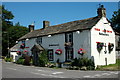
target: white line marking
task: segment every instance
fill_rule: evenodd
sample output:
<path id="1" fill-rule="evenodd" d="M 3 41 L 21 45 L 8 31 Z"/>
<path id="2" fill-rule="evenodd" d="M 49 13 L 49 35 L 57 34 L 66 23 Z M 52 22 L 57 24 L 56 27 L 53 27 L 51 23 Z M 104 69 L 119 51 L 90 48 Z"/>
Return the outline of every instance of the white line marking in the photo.
<path id="1" fill-rule="evenodd" d="M 37 69 L 35 70 L 42 72 L 48 72 L 46 73 L 51 72 L 52 73 L 54 71 L 49 71 L 45 70 L 47 71 L 43 70 Z"/>
<path id="2" fill-rule="evenodd" d="M 8 68 L 6 69 L 16 70 L 18 70 L 13 68 Z"/>
<path id="3" fill-rule="evenodd" d="M 82 76 L 85 77 L 91 77 L 89 75 L 87 76 Z"/>
<path id="4" fill-rule="evenodd" d="M 110 75 L 112 74 L 106 73 L 102 73 L 102 75 Z"/>
<path id="5" fill-rule="evenodd" d="M 43 74 L 32 72 L 30 73 L 34 74 L 39 75 L 52 77 L 59 78 L 66 78 L 64 77 L 51 75 Z"/>
<path id="6" fill-rule="evenodd" d="M 118 72 L 109 72 L 112 74 L 118 74 Z"/>
<path id="7" fill-rule="evenodd" d="M 53 72 L 55 73 L 51 73 L 54 74 L 62 74 L 64 72 Z"/>
<path id="8" fill-rule="evenodd" d="M 102 75 L 99 74 L 95 74 L 97 75 L 93 75 L 99 77 Z"/>
<path id="9" fill-rule="evenodd" d="M 117 72 L 113 74 L 118 74 L 118 72 Z"/>

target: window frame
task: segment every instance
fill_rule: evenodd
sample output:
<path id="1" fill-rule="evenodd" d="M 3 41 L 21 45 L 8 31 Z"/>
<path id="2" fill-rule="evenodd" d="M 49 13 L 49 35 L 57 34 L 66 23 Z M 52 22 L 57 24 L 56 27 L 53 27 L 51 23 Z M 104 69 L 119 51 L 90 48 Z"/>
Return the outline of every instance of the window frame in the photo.
<path id="1" fill-rule="evenodd" d="M 38 44 L 42 44 L 42 37 L 37 37 L 36 41 L 37 43 Z"/>
<path id="2" fill-rule="evenodd" d="M 54 50 L 52 49 L 48 49 L 47 54 L 48 52 L 48 60 L 50 61 L 54 61 Z M 52 57 L 49 52 L 52 51 Z"/>

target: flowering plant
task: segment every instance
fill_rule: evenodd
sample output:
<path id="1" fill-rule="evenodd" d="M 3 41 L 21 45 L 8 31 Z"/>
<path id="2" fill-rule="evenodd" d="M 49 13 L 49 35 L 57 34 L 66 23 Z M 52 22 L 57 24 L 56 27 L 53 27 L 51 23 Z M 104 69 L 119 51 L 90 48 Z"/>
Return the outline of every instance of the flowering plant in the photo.
<path id="1" fill-rule="evenodd" d="M 109 43 L 108 46 L 109 53 L 111 53 L 112 49 L 113 51 L 114 45 L 113 43 Z"/>
<path id="2" fill-rule="evenodd" d="M 82 48 L 81 47 L 78 51 L 78 54 L 82 55 L 86 53 L 84 49 Z"/>
<path id="3" fill-rule="evenodd" d="M 23 42 L 20 46 L 21 49 L 24 49 L 25 48 L 25 44 Z"/>
<path id="4" fill-rule="evenodd" d="M 21 55 L 21 52 L 19 51 L 16 52 L 18 53 L 16 54 Z"/>
<path id="5" fill-rule="evenodd" d="M 100 42 L 96 42 L 97 44 L 97 49 L 99 53 L 100 53 L 103 48 L 104 44 L 105 43 Z"/>
<path id="6" fill-rule="evenodd" d="M 72 42 L 65 42 L 64 46 L 72 46 Z"/>
<path id="7" fill-rule="evenodd" d="M 62 55 L 62 50 L 61 49 L 57 49 L 55 52 L 55 53 L 60 55 L 61 53 Z"/>

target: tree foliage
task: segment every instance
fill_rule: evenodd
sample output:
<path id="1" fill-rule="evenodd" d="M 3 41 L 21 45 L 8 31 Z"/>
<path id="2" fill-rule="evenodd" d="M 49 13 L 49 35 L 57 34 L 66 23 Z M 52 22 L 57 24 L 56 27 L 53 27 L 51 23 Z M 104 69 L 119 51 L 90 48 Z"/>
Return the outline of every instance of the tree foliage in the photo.
<path id="1" fill-rule="evenodd" d="M 4 5 L 0 6 L 1 10 L 2 8 L 2 13 L 1 12 L 0 14 L 2 14 L 2 51 L 2 55 L 5 56 L 8 54 L 8 48 L 10 48 L 15 45 L 15 43 L 17 40 L 19 38 L 27 33 L 28 33 L 28 28 L 21 26 L 19 22 L 14 25 L 13 24 L 12 19 L 14 19 L 14 16 L 10 10 L 9 12 L 6 8 L 5 10 L 5 6 Z"/>
<path id="2" fill-rule="evenodd" d="M 120 8 L 118 11 L 114 11 L 114 15 L 113 13 L 111 21 L 113 27 L 116 31 L 120 33 Z"/>

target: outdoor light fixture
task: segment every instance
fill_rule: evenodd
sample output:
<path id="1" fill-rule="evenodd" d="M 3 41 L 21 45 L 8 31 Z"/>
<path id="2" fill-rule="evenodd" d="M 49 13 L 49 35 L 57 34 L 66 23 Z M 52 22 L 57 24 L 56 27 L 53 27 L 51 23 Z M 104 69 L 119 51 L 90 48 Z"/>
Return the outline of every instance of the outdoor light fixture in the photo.
<path id="1" fill-rule="evenodd" d="M 30 40 L 28 39 L 27 37 L 26 41 Z"/>
<path id="2" fill-rule="evenodd" d="M 75 32 L 79 34 L 80 32 L 81 31 L 77 31 Z"/>
<path id="3" fill-rule="evenodd" d="M 15 42 L 18 43 L 18 41 Z"/>
<path id="4" fill-rule="evenodd" d="M 51 37 L 51 35 L 48 35 L 48 37 Z"/>

